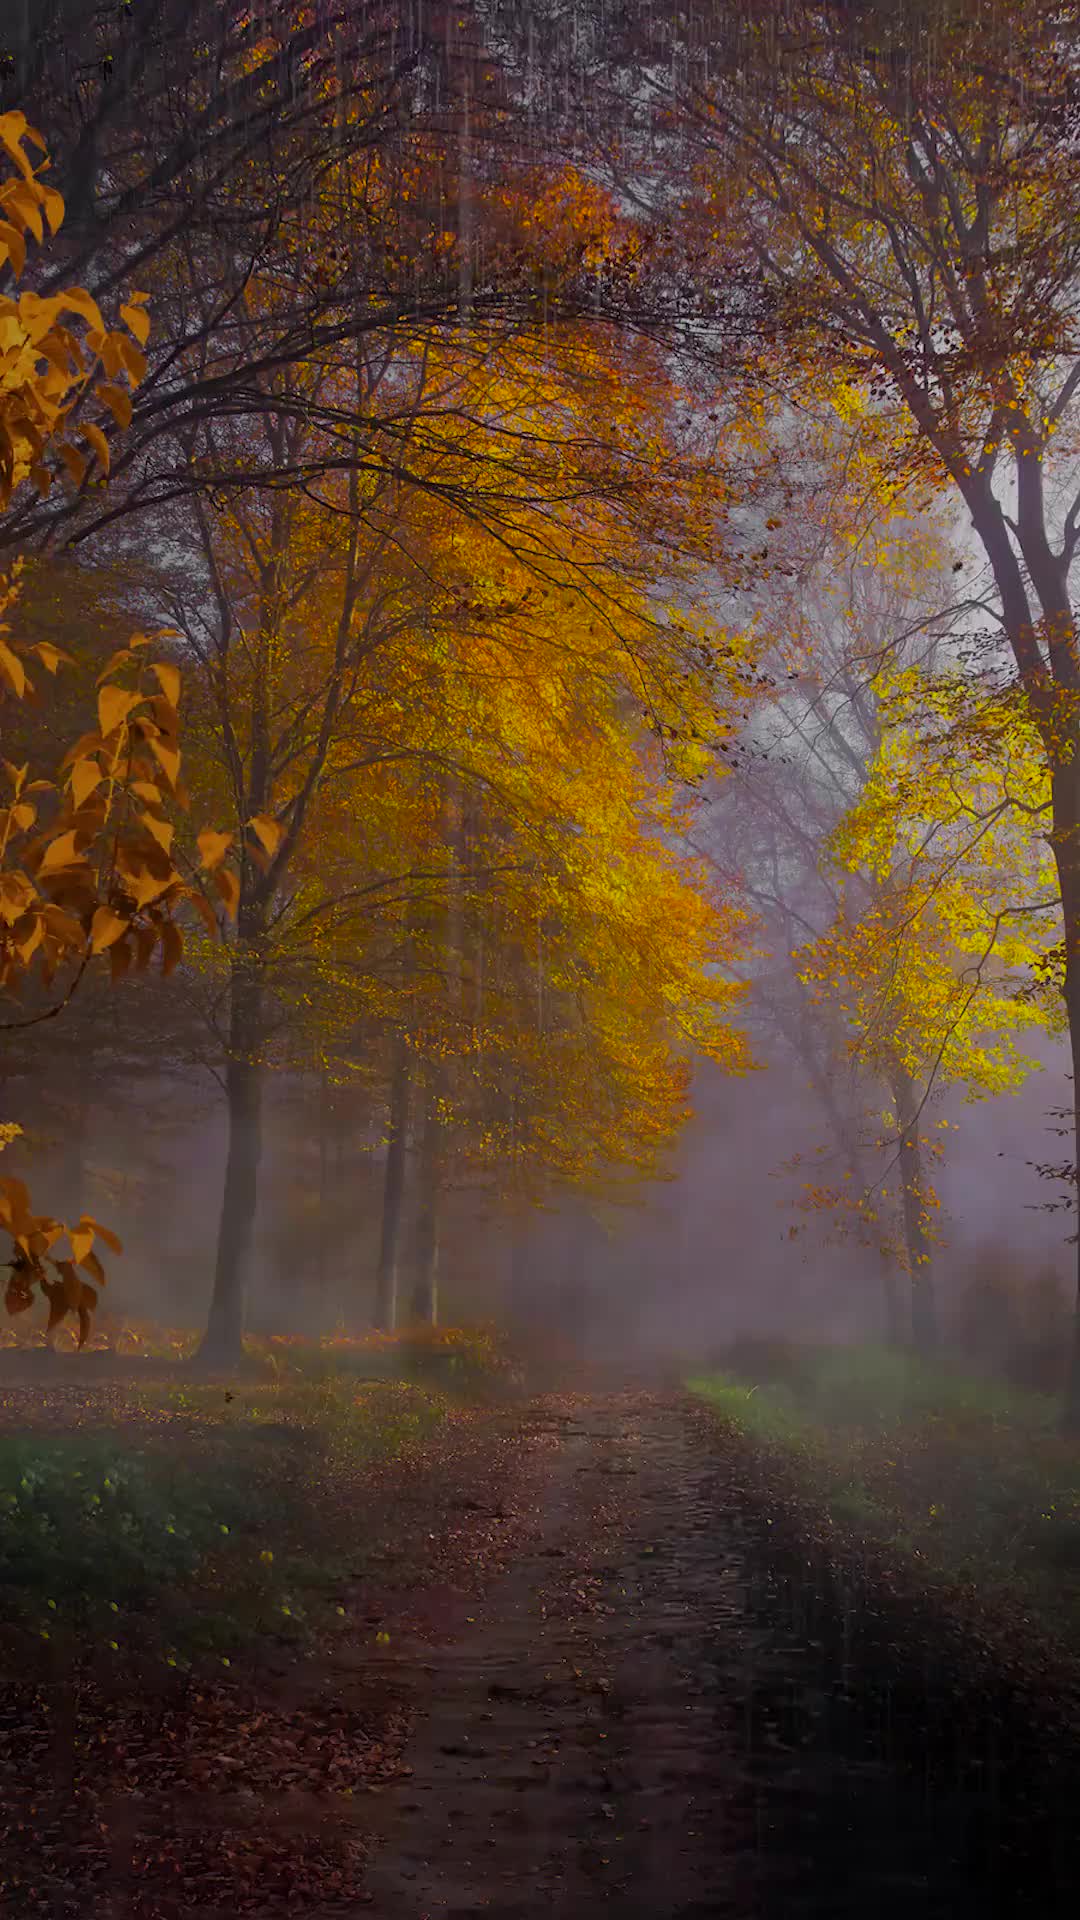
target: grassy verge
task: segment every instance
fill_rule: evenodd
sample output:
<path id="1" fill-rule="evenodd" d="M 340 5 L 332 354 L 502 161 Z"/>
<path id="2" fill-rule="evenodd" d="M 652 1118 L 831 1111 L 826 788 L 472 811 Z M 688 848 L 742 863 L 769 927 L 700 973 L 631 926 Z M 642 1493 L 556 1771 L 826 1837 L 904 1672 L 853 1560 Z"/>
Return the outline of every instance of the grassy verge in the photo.
<path id="1" fill-rule="evenodd" d="M 1080 1448 L 1060 1435 L 1055 1401 L 926 1365 L 887 1349 L 868 1348 L 733 1350 L 726 1371 L 691 1381 L 691 1388 L 733 1427 L 784 1462 L 843 1532 L 897 1553 L 932 1579 L 975 1587 L 984 1599 L 1017 1599 L 1051 1631 L 1080 1645 Z"/>
<path id="2" fill-rule="evenodd" d="M 78 1357 L 35 1360 L 0 1391 L 0 1789 L 4 1887 L 15 1912 L 45 1916 L 105 1910 L 125 1886 L 141 1912 L 297 1914 L 358 1911 L 370 1828 L 366 1798 L 408 1772 L 403 1753 L 422 1675 L 413 1651 L 462 1630 L 481 1591 L 534 1526 L 540 1460 L 518 1423 L 455 1384 L 365 1379 L 363 1365 L 326 1365 L 310 1341 L 285 1363 L 246 1367 L 231 1380 L 186 1377 L 183 1363 L 142 1353 L 90 1376 Z"/>
<path id="3" fill-rule="evenodd" d="M 422 1456 L 456 1415 L 453 1402 L 440 1390 L 403 1383 L 361 1384 L 344 1374 L 269 1383 L 146 1385 L 110 1402 L 105 1426 L 100 1405 L 88 1398 L 79 1424 L 51 1428 L 27 1397 L 28 1425 L 0 1433 L 0 1628 L 46 1645 L 52 1658 L 90 1645 L 124 1657 L 147 1652 L 178 1668 L 209 1659 L 226 1666 L 257 1637 L 302 1644 L 344 1620 L 347 1583 L 363 1570 L 363 1497 L 385 1467 Z"/>

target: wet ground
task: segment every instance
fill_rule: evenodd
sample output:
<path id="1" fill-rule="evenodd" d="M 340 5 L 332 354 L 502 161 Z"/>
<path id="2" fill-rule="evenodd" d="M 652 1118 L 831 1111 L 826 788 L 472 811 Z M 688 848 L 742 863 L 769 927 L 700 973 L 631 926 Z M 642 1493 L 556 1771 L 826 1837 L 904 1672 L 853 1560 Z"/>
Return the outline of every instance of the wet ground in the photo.
<path id="1" fill-rule="evenodd" d="M 426 1653 L 409 1686 L 422 1705 L 406 1757 L 413 1773 L 379 1801 L 365 1908 L 393 1920 L 554 1914 L 572 1920 L 601 1909 L 624 1920 L 705 1920 L 705 1916 L 766 1920 L 893 1920 L 1075 1915 L 1080 1909 L 1080 1808 L 1075 1747 L 1022 1722 L 1006 1688 L 967 1676 L 924 1620 L 830 1581 L 770 1537 L 768 1516 L 744 1488 L 738 1451 L 676 1401 L 612 1395 L 532 1417 L 556 1439 L 540 1525 L 525 1552 L 485 1595 L 454 1645 Z"/>

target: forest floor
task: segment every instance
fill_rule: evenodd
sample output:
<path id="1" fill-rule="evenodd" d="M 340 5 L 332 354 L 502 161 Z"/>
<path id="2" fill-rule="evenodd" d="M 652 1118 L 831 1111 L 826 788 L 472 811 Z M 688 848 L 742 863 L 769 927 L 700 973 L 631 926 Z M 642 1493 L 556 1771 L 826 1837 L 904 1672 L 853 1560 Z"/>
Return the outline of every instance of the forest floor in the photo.
<path id="1" fill-rule="evenodd" d="M 4 1915 L 139 1920 L 376 1913 L 386 1920 L 611 1913 L 625 1920 L 824 1916 L 1072 1916 L 1080 1896 L 1078 1689 L 1030 1640 L 1001 1662 L 991 1626 L 843 1547 L 824 1507 L 777 1475 L 746 1431 L 677 1394 L 579 1393 L 470 1409 L 418 1389 L 370 1389 L 313 1417 L 304 1400 L 252 1422 L 249 1389 L 215 1409 L 216 1387 L 113 1404 L 69 1390 L 0 1393 L 0 1470 L 22 1448 L 19 1500 L 43 1537 L 29 1573 L 1 1567 L 0 1860 Z M 49 1527 L 95 1526 L 105 1506 L 114 1598 L 88 1576 L 84 1628 L 61 1620 L 71 1592 L 49 1609 Z M 153 1589 L 133 1590 L 119 1546 L 135 1527 L 143 1555 L 164 1517 L 186 1540 L 186 1576 L 165 1558 Z M 69 1513 L 74 1476 L 103 1469 L 92 1493 Z M 184 1488 L 166 1479 L 183 1438 Z M 53 1479 L 39 1465 L 55 1441 Z"/>

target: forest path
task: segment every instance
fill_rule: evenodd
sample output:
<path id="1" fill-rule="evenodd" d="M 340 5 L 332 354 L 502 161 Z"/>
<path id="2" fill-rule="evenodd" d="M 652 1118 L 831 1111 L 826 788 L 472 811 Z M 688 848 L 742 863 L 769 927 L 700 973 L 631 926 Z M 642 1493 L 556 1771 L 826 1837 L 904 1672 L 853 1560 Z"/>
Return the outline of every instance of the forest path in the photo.
<path id="1" fill-rule="evenodd" d="M 960 1916 L 1075 1913 L 1076 1890 L 1040 1876 L 1039 1887 L 1009 1871 L 1008 1832 L 984 1750 L 940 1767 L 939 1736 L 949 1712 L 928 1693 L 890 1718 L 890 1678 L 851 1665 L 847 1624 L 822 1625 L 769 1570 L 765 1526 L 739 1499 L 734 1452 L 699 1413 L 679 1401 L 632 1394 L 584 1398 L 560 1414 L 539 1408 L 530 1417 L 559 1431 L 540 1530 L 521 1558 L 487 1591 L 457 1645 L 426 1653 L 420 1715 L 406 1755 L 413 1777 L 392 1787 L 379 1804 L 365 1910 L 389 1920 L 429 1920 L 491 1914 L 510 1920 L 549 1914 L 570 1920 L 602 1910 L 623 1920 L 695 1920 L 739 1916 L 960 1920 Z"/>
<path id="2" fill-rule="evenodd" d="M 584 1915 L 601 1899 L 609 1911 L 643 1914 L 735 1913 L 730 1873 L 740 1840 L 724 1813 L 729 1762 L 715 1751 L 712 1710 L 674 1649 L 687 1635 L 724 1631 L 739 1612 L 735 1565 L 720 1566 L 711 1552 L 685 1553 L 687 1545 L 713 1530 L 703 1462 L 677 1412 L 641 1399 L 613 1397 L 583 1402 L 577 1414 L 538 1414 L 537 1427 L 552 1424 L 559 1440 L 539 1540 L 478 1604 L 470 1637 L 428 1658 L 427 1707 L 407 1754 L 414 1778 L 384 1800 L 385 1840 L 365 1878 L 378 1913 L 413 1920 L 429 1915 Z M 710 1869 L 713 1858 L 723 1861 L 720 1884 Z"/>

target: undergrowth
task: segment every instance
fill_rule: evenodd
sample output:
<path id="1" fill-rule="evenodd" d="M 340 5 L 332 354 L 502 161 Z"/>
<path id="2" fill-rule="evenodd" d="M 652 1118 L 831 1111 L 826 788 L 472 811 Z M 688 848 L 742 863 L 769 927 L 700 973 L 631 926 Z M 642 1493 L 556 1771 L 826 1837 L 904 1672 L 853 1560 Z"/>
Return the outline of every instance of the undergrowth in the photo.
<path id="1" fill-rule="evenodd" d="M 369 1471 L 419 1451 L 438 1435 L 453 1411 L 444 1393 L 404 1383 L 364 1386 L 339 1376 L 274 1384 L 149 1386 L 131 1395 L 127 1419 L 109 1430 L 33 1428 L 0 1434 L 0 1627 L 15 1627 L 60 1651 L 91 1643 L 108 1654 L 144 1648 L 179 1666 L 207 1653 L 227 1664 L 256 1635 L 297 1643 L 344 1616 L 341 1593 L 364 1553 L 359 1528 L 327 1531 L 335 1546 L 325 1548 L 319 1516 L 347 1508 Z"/>
<path id="2" fill-rule="evenodd" d="M 691 1387 L 733 1427 L 784 1459 L 845 1532 L 888 1547 L 942 1579 L 1020 1596 L 1056 1630 L 1080 1637 L 1080 1449 L 1059 1433 L 1059 1408 L 1054 1398 L 918 1361 L 910 1355 L 879 1347 L 818 1348 L 760 1345 L 731 1349 L 726 1370 L 691 1381 Z"/>

